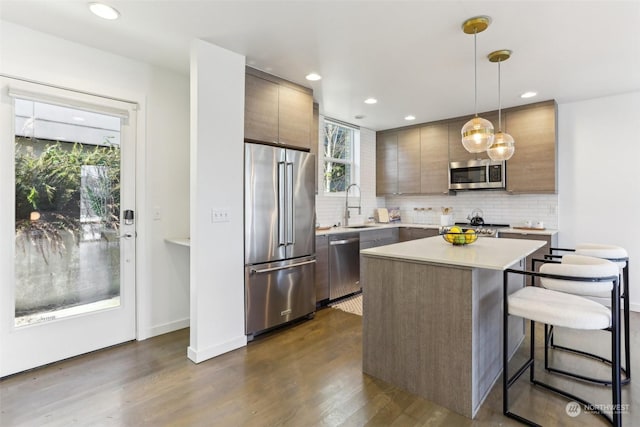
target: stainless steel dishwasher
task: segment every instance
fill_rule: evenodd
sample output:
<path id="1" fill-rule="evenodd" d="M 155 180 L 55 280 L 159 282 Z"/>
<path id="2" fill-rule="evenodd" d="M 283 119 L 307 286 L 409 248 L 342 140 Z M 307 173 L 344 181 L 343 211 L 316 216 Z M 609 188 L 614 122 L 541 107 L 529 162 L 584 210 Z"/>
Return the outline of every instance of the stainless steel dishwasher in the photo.
<path id="1" fill-rule="evenodd" d="M 358 233 L 346 233 L 342 234 L 329 236 L 329 299 L 332 300 L 357 292 L 361 290 L 360 282 L 359 253 L 360 238 Z"/>

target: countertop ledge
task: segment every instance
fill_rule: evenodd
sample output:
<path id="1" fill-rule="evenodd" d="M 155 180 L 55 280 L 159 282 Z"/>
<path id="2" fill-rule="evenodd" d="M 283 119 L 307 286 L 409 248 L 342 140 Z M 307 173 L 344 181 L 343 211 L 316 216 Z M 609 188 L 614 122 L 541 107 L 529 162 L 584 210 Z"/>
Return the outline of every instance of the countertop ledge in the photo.
<path id="1" fill-rule="evenodd" d="M 412 223 L 390 223 L 386 224 L 377 223 L 373 224 L 363 224 L 367 227 L 357 228 L 339 226 L 341 227 L 333 227 L 327 230 L 316 230 L 316 236 L 345 233 L 349 233 L 390 228 L 398 228 L 405 227 L 431 229 L 438 229 L 442 226 L 434 224 Z M 524 235 L 530 234 L 533 235 L 554 235 L 558 233 L 558 230 L 554 229 L 530 230 L 526 230 L 510 228 L 503 228 L 498 231 L 501 232 L 516 233 Z"/>
<path id="2" fill-rule="evenodd" d="M 190 247 L 190 238 L 186 237 L 175 237 L 173 238 L 165 238 L 166 242 L 182 246 Z"/>

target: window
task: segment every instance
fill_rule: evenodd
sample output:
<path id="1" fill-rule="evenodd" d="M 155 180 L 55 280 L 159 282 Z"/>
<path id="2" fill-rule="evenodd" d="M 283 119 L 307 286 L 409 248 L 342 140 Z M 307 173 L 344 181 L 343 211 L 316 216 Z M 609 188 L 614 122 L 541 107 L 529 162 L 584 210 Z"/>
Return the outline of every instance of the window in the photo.
<path id="1" fill-rule="evenodd" d="M 356 129 L 325 119 L 323 129 L 323 173 L 324 189 L 325 193 L 329 193 L 344 192 L 347 187 L 354 181 L 354 158 L 356 133 Z"/>

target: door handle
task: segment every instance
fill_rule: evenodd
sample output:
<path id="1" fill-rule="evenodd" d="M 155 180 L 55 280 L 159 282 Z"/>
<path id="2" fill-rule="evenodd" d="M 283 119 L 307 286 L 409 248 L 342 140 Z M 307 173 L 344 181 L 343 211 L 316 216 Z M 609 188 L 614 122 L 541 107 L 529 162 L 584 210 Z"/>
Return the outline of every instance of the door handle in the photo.
<path id="1" fill-rule="evenodd" d="M 129 239 L 133 237 L 133 234 L 129 233 L 125 233 L 125 234 L 118 236 L 118 238 L 123 239 Z"/>
<path id="2" fill-rule="evenodd" d="M 290 162 L 286 163 L 287 189 L 287 232 L 286 245 L 292 245 L 295 243 L 294 224 L 294 216 L 295 218 L 293 195 L 294 190 L 293 175 L 293 163 Z"/>
<path id="3" fill-rule="evenodd" d="M 329 244 L 331 246 L 339 245 L 343 245 L 352 243 L 356 243 L 360 241 L 360 238 L 358 237 L 354 237 L 356 238 L 351 238 L 347 239 L 330 241 Z"/>
<path id="4" fill-rule="evenodd" d="M 278 246 L 285 246 L 286 242 L 286 214 L 287 216 L 285 199 L 286 197 L 285 172 L 285 162 L 278 162 L 277 168 L 278 172 Z"/>

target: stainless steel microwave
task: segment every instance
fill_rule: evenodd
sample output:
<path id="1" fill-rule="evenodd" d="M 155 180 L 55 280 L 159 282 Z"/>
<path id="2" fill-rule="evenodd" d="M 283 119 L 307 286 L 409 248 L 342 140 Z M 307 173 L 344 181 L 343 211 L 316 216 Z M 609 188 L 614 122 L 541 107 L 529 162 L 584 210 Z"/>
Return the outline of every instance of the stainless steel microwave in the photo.
<path id="1" fill-rule="evenodd" d="M 449 190 L 490 189 L 505 189 L 505 161 L 493 161 L 489 159 L 480 159 L 461 162 L 450 162 L 449 167 Z"/>

